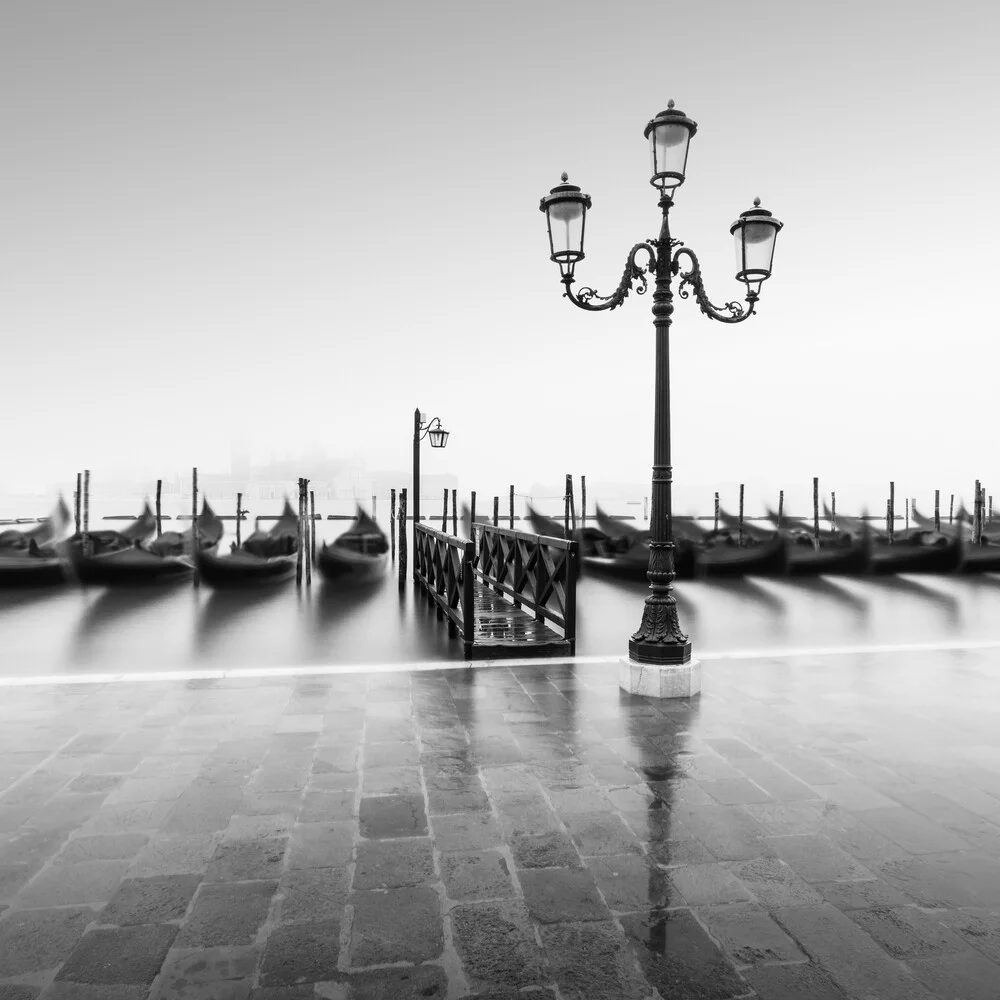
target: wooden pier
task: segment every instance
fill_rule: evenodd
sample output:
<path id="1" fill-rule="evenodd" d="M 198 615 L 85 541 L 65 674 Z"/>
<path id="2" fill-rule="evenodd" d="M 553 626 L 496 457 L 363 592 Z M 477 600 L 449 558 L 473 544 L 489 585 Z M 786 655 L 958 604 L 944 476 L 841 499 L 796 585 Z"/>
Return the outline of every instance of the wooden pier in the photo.
<path id="1" fill-rule="evenodd" d="M 416 525 L 415 567 L 417 583 L 437 609 L 438 619 L 447 623 L 450 635 L 463 641 L 466 656 L 471 659 L 574 654 L 576 638 L 576 585 L 579 567 L 578 543 L 485 524 L 475 524 L 475 540 L 462 539 L 420 523 Z"/>

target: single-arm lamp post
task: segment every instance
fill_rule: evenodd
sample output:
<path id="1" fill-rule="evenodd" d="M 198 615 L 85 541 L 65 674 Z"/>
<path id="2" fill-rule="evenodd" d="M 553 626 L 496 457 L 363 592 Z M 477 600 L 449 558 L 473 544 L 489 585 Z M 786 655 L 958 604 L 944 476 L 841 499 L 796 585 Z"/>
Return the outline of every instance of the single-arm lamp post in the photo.
<path id="1" fill-rule="evenodd" d="M 429 421 L 424 420 L 424 414 L 417 408 L 414 413 L 413 458 L 413 547 L 415 553 L 417 546 L 417 531 L 416 527 L 420 519 L 420 442 L 424 437 L 428 437 L 432 448 L 445 448 L 450 432 L 443 429 L 440 419 L 436 417 Z M 416 562 L 414 557 L 414 581 L 417 577 Z"/>
<path id="2" fill-rule="evenodd" d="M 671 585 L 675 576 L 671 493 L 669 335 L 673 307 L 672 277 L 680 276 L 678 295 L 686 300 L 692 290 L 703 314 L 724 323 L 740 323 L 754 314 L 763 281 L 770 277 L 776 236 L 783 224 L 761 207 L 759 199 L 733 223 L 729 231 L 735 236 L 738 265 L 737 279 L 745 283 L 747 308 L 734 301 L 718 307 L 707 298 L 696 253 L 671 237 L 668 218 L 675 190 L 684 182 L 690 141 L 698 129 L 696 123 L 675 109 L 672 99 L 667 108 L 647 124 L 644 133 L 650 144 L 652 171 L 650 182 L 658 191 L 662 219 L 659 237 L 635 244 L 628 254 L 622 279 L 613 294 L 604 297 L 588 286 L 574 291 L 575 266 L 584 259 L 585 220 L 592 200 L 562 174 L 562 182 L 541 199 L 540 210 L 546 215 L 551 259 L 559 265 L 565 295 L 575 306 L 592 312 L 619 307 L 637 283 L 636 294 L 647 292 L 647 273 L 654 276 L 652 311 L 656 338 L 654 436 L 650 554 L 648 572 L 651 593 L 645 600 L 641 624 L 629 641 L 629 658 L 623 662 L 619 683 L 631 692 L 659 697 L 687 697 L 700 691 L 698 660 L 692 660 L 689 637 L 681 631 Z"/>

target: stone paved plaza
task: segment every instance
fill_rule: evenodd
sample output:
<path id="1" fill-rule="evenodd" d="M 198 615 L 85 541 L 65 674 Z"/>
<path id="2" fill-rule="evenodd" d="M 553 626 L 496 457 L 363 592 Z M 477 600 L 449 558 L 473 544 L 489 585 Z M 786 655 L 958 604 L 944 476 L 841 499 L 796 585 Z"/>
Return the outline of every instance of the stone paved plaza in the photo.
<path id="1" fill-rule="evenodd" d="M 704 692 L 689 702 L 653 702 L 619 693 L 616 664 L 547 663 L 465 670 L 0 686 L 0 1000 L 123 1000 L 189 998 L 246 1000 L 503 997 L 824 1000 L 839 998 L 996 1000 L 1000 993 L 1000 659 L 996 651 L 938 651 L 705 661 Z"/>

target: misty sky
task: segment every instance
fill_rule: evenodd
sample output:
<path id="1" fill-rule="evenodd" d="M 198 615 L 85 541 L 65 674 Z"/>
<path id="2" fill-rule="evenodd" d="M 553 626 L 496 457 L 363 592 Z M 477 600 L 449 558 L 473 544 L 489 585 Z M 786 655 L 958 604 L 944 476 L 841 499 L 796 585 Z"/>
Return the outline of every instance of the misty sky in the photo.
<path id="1" fill-rule="evenodd" d="M 940 488 L 972 495 L 972 480 L 994 475 L 998 204 L 998 7 L 975 0 L 940 2 L 542 2 L 128 2 L 24 0 L 0 13 L 0 334 L 2 345 L 0 493 L 132 465 L 140 476 L 228 468 L 231 440 L 245 437 L 259 460 L 314 452 L 363 458 L 370 468 L 408 468 L 413 407 L 438 415 L 453 433 L 447 450 L 424 461 L 488 495 L 522 483 L 559 481 L 566 471 L 595 480 L 648 481 L 652 452 L 652 296 L 589 316 L 564 302 L 537 203 L 564 170 L 593 197 L 579 282 L 612 291 L 631 243 L 656 235 L 658 216 L 643 126 L 671 99 L 699 124 L 672 219 L 675 236 L 698 251 L 714 302 L 740 297 L 729 225 L 757 197 L 785 223 L 757 317 L 736 328 L 709 322 L 691 301 L 677 300 L 672 340 L 674 470 L 679 506 L 710 506 L 711 489 L 746 481 L 749 502 L 783 488 L 809 495 L 813 474 L 838 492 L 838 506 L 885 500 L 863 485 L 896 480 L 898 498 Z"/>

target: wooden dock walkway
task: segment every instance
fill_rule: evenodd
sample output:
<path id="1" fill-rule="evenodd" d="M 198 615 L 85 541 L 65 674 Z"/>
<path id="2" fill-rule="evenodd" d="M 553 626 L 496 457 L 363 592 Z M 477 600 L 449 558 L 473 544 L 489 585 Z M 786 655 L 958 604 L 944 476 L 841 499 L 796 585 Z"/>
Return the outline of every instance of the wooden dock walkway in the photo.
<path id="1" fill-rule="evenodd" d="M 528 656 L 572 655 L 575 651 L 576 627 L 576 583 L 578 575 L 578 543 L 477 523 L 474 541 L 449 535 L 418 522 L 415 532 L 415 577 L 428 599 L 436 605 L 439 620 L 447 621 L 450 635 L 460 638 L 470 659 Z"/>

